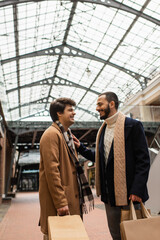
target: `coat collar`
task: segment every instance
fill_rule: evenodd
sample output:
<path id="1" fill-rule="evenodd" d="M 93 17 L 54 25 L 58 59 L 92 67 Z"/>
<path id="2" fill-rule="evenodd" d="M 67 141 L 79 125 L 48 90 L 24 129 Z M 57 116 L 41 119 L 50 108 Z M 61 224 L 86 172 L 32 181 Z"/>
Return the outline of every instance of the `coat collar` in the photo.
<path id="1" fill-rule="evenodd" d="M 73 161 L 72 156 L 69 148 L 65 140 L 62 132 L 58 125 L 54 122 L 52 123 L 52 127 L 54 127 L 59 131 L 62 136 L 62 141 L 64 142 L 64 146 L 65 146 L 68 152 L 68 154 L 73 164 L 75 165 L 74 160 Z M 76 150 L 75 153 L 78 160 L 78 156 Z"/>
<path id="2" fill-rule="evenodd" d="M 61 133 L 62 133 L 58 125 L 54 122 L 52 124 L 53 128 L 54 127 Z"/>

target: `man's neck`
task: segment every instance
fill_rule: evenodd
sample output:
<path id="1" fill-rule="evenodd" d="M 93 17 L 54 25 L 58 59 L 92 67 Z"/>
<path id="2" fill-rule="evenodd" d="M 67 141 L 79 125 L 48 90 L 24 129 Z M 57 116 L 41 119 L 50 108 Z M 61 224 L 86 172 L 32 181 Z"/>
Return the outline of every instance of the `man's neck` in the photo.
<path id="1" fill-rule="evenodd" d="M 109 115 L 108 118 L 112 117 L 114 115 L 118 112 L 116 109 L 112 109 L 112 110 Z"/>
<path id="2" fill-rule="evenodd" d="M 116 123 L 118 117 L 118 113 L 116 110 L 115 114 L 112 115 L 106 119 L 105 120 L 105 121 L 107 124 L 109 126 Z"/>
<path id="3" fill-rule="evenodd" d="M 64 123 L 63 121 L 59 121 L 62 125 L 65 131 L 68 131 L 69 126 Z"/>

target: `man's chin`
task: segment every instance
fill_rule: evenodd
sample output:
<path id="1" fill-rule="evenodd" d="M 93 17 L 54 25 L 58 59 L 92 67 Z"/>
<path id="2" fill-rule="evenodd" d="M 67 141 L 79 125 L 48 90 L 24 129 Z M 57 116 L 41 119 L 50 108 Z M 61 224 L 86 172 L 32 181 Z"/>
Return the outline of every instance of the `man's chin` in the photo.
<path id="1" fill-rule="evenodd" d="M 101 121 L 102 120 L 106 119 L 106 117 L 102 115 L 103 116 L 100 116 Z"/>

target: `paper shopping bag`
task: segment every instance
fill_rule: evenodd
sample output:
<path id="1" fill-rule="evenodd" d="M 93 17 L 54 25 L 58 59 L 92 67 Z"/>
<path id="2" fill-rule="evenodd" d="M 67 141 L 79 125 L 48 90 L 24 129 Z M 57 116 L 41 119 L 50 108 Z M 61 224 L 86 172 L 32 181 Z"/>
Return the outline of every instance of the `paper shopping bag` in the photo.
<path id="1" fill-rule="evenodd" d="M 89 240 L 89 238 L 86 231 L 83 223 L 82 220 L 79 215 L 67 215 L 65 216 L 50 216 L 49 215 L 48 220 L 49 240 Z"/>
<path id="2" fill-rule="evenodd" d="M 138 219 L 137 220 L 136 212 L 134 208 L 133 202 L 131 200 L 130 207 L 130 220 L 123 221 L 120 223 L 120 227 L 121 235 L 122 240 L 152 240 L 150 239 L 156 240 L 160 240 L 160 217 L 158 216 L 152 217 L 148 211 L 143 204 L 144 203 L 141 203 L 142 217 L 144 218 Z"/>

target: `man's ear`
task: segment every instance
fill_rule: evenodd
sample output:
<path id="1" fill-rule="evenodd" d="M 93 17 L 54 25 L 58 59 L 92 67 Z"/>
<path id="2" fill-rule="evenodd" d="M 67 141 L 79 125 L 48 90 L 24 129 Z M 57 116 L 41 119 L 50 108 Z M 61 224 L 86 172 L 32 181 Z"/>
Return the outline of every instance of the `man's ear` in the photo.
<path id="1" fill-rule="evenodd" d="M 57 116 L 59 117 L 63 114 L 61 112 L 57 112 Z"/>
<path id="2" fill-rule="evenodd" d="M 116 102 L 112 101 L 108 104 L 110 104 L 110 108 L 115 108 L 115 103 Z"/>

